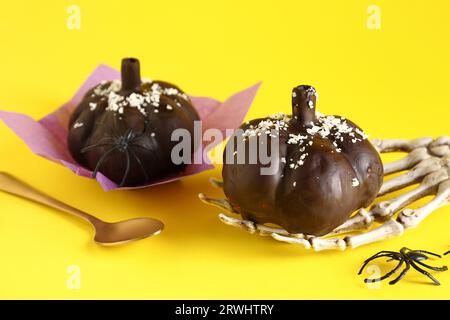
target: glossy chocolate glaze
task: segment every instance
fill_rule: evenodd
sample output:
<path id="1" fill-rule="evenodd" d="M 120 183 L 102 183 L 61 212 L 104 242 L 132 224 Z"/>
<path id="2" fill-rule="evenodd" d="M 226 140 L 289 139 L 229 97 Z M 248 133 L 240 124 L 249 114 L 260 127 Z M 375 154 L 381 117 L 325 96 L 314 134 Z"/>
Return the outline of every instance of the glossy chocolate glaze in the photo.
<path id="1" fill-rule="evenodd" d="M 241 135 L 236 133 L 230 138 L 224 153 L 223 177 L 224 181 L 224 192 L 234 208 L 245 219 L 259 223 L 274 223 L 284 228 L 291 233 L 302 233 L 318 236 L 325 235 L 347 220 L 355 210 L 369 205 L 375 198 L 382 183 L 383 175 L 383 166 L 378 153 L 367 139 L 361 129 L 351 121 L 338 116 L 327 116 L 317 115 L 315 109 L 317 95 L 314 88 L 307 86 L 300 86 L 293 89 L 292 99 L 293 117 L 281 115 L 251 121 L 241 126 L 245 133 Z M 239 144 L 244 145 L 247 156 L 249 152 L 259 152 L 261 148 L 266 148 L 267 143 L 263 144 L 261 137 L 274 128 L 279 140 L 279 155 L 273 159 L 279 171 L 272 175 L 261 175 L 260 167 L 269 167 L 262 164 L 259 158 L 256 164 L 251 164 L 246 156 L 244 164 L 226 163 L 226 155 L 231 150 L 234 155 L 239 153 Z M 258 143 L 252 144 L 251 139 L 256 139 Z"/>
<path id="2" fill-rule="evenodd" d="M 193 138 L 194 123 L 199 117 L 190 100 L 177 86 L 161 81 L 141 82 L 139 60 L 132 58 L 122 59 L 121 82 L 106 81 L 89 90 L 72 114 L 69 123 L 68 144 L 70 152 L 76 161 L 94 171 L 96 169 L 110 179 L 122 186 L 133 186 L 157 180 L 172 174 L 183 171 L 186 165 L 182 164 L 176 165 L 171 160 L 171 151 L 176 142 L 171 141 L 171 135 L 173 130 L 181 128 L 188 130 Z M 192 140 L 192 151 L 195 144 Z"/>

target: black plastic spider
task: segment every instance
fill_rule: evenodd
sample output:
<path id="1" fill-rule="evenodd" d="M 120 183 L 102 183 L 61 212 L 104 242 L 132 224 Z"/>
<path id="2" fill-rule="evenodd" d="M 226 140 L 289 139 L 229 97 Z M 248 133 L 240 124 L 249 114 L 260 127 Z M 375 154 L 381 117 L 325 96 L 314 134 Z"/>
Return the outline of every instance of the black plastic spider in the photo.
<path id="1" fill-rule="evenodd" d="M 116 150 L 120 152 L 125 154 L 126 158 L 126 163 L 124 171 L 123 177 L 119 185 L 121 188 L 126 183 L 129 172 L 130 171 L 131 157 L 135 159 L 145 177 L 145 181 L 149 179 L 148 174 L 143 164 L 132 147 L 144 149 L 150 151 L 145 147 L 136 143 L 142 136 L 141 134 L 136 134 L 131 128 L 126 130 L 124 134 L 120 135 L 116 134 L 106 137 L 102 139 L 97 143 L 88 146 L 82 149 L 81 152 L 84 153 L 96 148 L 107 146 L 110 146 L 99 159 L 91 177 L 95 178 L 102 165 L 107 158 Z"/>
<path id="2" fill-rule="evenodd" d="M 399 252 L 391 251 L 381 251 L 367 259 L 362 266 L 358 274 L 360 275 L 368 263 L 373 260 L 379 258 L 386 257 L 391 258 L 386 261 L 389 262 L 394 260 L 399 261 L 396 267 L 381 277 L 372 279 L 365 278 L 364 283 L 371 283 L 383 280 L 393 275 L 405 264 L 405 267 L 398 277 L 388 283 L 391 285 L 395 284 L 403 278 L 409 270 L 411 266 L 417 271 L 430 278 L 437 286 L 441 284 L 427 271 L 419 267 L 419 265 L 428 269 L 435 271 L 444 271 L 448 270 L 447 266 L 439 267 L 431 266 L 421 262 L 430 258 L 426 255 L 430 255 L 441 258 L 442 257 L 438 254 L 422 250 L 414 250 L 404 247 Z"/>

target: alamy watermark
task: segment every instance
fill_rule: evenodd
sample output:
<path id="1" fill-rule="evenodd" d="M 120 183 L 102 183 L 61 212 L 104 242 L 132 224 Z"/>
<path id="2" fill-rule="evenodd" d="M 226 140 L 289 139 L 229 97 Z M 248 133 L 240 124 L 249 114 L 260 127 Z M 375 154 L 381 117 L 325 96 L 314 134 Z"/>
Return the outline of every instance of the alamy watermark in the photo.
<path id="1" fill-rule="evenodd" d="M 368 29 L 373 30 L 377 30 L 381 29 L 381 8 L 377 5 L 371 4 L 373 5 L 368 6 L 367 11 L 368 16 L 367 18 L 366 25 Z"/>
<path id="2" fill-rule="evenodd" d="M 212 128 L 202 131 L 202 121 L 194 121 L 194 137 L 192 137 L 190 132 L 186 129 L 180 128 L 173 131 L 171 136 L 171 140 L 178 143 L 172 148 L 171 155 L 171 159 L 174 164 L 200 164 L 204 163 L 211 164 L 211 160 L 208 154 L 214 147 L 219 142 L 230 136 L 224 156 L 214 158 L 214 163 L 219 164 L 257 164 L 261 166 L 261 175 L 272 175 L 277 173 L 279 166 L 279 140 L 277 130 L 271 130 L 271 134 L 262 134 L 258 136 L 247 137 L 244 130 L 240 129 L 226 129 L 225 132 L 218 129 Z"/>
<path id="3" fill-rule="evenodd" d="M 79 266 L 75 265 L 69 265 L 66 271 L 68 276 L 66 282 L 66 287 L 70 290 L 77 290 L 81 289 L 81 270 Z"/>
<path id="4" fill-rule="evenodd" d="M 66 11 L 68 15 L 66 25 L 69 30 L 77 30 L 81 29 L 81 10 L 79 6 L 74 4 L 67 7 Z"/>

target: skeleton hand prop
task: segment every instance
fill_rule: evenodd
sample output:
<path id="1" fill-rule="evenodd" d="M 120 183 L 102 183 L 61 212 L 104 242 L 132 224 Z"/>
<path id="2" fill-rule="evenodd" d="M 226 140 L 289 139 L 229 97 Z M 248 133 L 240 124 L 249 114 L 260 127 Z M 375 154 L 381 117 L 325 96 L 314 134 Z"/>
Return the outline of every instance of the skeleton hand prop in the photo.
<path id="1" fill-rule="evenodd" d="M 355 248 L 367 244 L 401 235 L 405 230 L 416 226 L 431 213 L 450 202 L 450 138 L 445 136 L 434 140 L 430 138 L 423 138 L 412 140 L 373 140 L 372 143 L 379 153 L 396 152 L 404 152 L 408 153 L 404 158 L 384 165 L 385 177 L 395 173 L 405 172 L 393 178 L 385 179 L 378 196 L 383 196 L 415 184 L 419 185 L 410 191 L 390 199 L 376 203 L 369 210 L 361 209 L 344 223 L 329 234 L 321 237 L 310 236 L 305 234 L 290 234 L 284 229 L 255 223 L 251 221 L 231 217 L 223 213 L 219 215 L 220 220 L 225 223 L 259 235 L 270 236 L 276 240 L 301 245 L 307 249 L 312 248 L 317 251 L 331 249 L 345 250 L 347 248 Z M 237 213 L 227 199 L 213 199 L 199 193 L 199 198 L 205 203 L 216 206 L 230 213 Z M 406 207 L 419 199 L 433 195 L 432 200 L 423 206 L 414 210 Z M 222 188 L 222 182 L 214 179 L 212 185 Z M 383 223 L 379 226 L 371 229 L 374 222 Z M 353 234 L 340 237 L 338 236 L 347 233 Z"/>

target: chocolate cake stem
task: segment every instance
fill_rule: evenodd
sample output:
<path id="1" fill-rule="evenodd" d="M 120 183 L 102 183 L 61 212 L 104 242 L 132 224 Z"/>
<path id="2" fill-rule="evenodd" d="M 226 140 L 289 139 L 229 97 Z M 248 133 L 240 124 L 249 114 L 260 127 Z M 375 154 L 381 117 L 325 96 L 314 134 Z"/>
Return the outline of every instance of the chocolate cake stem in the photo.
<path id="1" fill-rule="evenodd" d="M 317 95 L 314 87 L 306 85 L 301 85 L 294 88 L 292 92 L 292 103 L 293 119 L 293 123 L 296 123 L 302 126 L 307 126 L 314 122 L 316 118 L 315 112 Z"/>
<path id="2" fill-rule="evenodd" d="M 122 87 L 121 91 L 125 93 L 129 92 L 134 91 L 140 86 L 141 82 L 140 71 L 140 67 L 139 60 L 135 58 L 124 58 L 122 60 L 121 71 L 121 75 Z"/>

